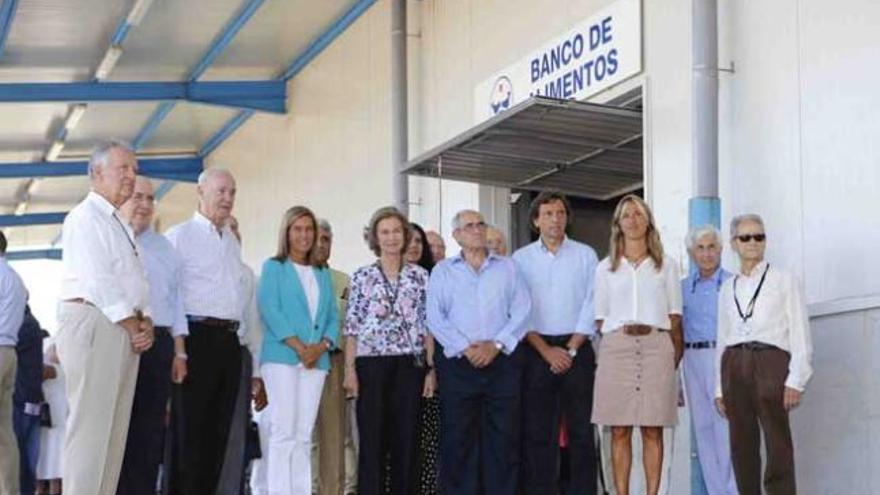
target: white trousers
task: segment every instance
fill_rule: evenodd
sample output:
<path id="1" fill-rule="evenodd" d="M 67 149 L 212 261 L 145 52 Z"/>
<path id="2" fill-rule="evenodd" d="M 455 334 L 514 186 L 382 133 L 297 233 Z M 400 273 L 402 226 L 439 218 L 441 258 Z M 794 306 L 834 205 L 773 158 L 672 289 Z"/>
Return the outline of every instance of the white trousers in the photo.
<path id="1" fill-rule="evenodd" d="M 686 393 L 694 428 L 700 465 L 707 490 L 710 495 L 734 495 L 738 493 L 732 467 L 727 420 L 721 417 L 714 404 L 714 398 L 716 370 L 716 349 L 687 349 L 684 354 L 683 367 Z"/>
<path id="2" fill-rule="evenodd" d="M 69 404 L 69 413 L 62 457 L 62 476 L 65 495 L 115 495 L 123 458 L 138 372 L 139 356 L 132 352 L 129 335 L 122 327 L 109 321 L 101 311 L 89 305 L 73 303 L 62 303 L 58 313 L 59 329 L 57 339 L 57 349 L 62 369 L 66 379 L 66 392 Z"/>
<path id="3" fill-rule="evenodd" d="M 270 414 L 270 428 L 268 450 L 268 489 L 270 495 L 311 495 L 311 461 L 310 457 L 312 437 L 327 371 L 275 363 L 267 363 L 262 366 L 262 374 L 271 403 Z"/>

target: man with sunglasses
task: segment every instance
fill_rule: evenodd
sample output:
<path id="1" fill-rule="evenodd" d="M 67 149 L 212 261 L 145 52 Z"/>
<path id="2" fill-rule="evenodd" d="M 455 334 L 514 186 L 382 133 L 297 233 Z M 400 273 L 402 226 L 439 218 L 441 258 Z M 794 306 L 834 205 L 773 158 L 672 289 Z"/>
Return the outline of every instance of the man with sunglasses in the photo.
<path id="1" fill-rule="evenodd" d="M 739 491 L 743 494 L 762 493 L 762 484 L 760 447 L 762 432 L 766 448 L 766 472 L 763 478 L 763 490 L 769 495 L 794 495 L 796 490 L 792 441 L 788 413 L 799 404 L 805 387 L 812 373 L 811 363 L 812 347 L 807 313 L 800 286 L 793 276 L 764 260 L 766 237 L 763 220 L 757 214 L 735 216 L 731 223 L 731 245 L 740 257 L 740 271 L 723 284 L 719 296 L 718 346 L 719 372 L 716 379 L 716 405 L 720 413 L 728 418 L 729 423 L 733 465 Z"/>

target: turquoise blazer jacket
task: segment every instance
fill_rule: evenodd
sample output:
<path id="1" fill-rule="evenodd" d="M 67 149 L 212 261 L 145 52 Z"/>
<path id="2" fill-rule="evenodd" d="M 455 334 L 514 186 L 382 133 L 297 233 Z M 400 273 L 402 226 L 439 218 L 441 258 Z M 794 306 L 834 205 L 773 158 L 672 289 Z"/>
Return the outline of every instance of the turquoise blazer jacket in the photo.
<path id="1" fill-rule="evenodd" d="M 312 344 L 320 342 L 324 338 L 328 338 L 332 343 L 337 341 L 339 321 L 336 301 L 329 270 L 313 267 L 319 287 L 319 299 L 316 319 L 312 320 L 304 290 L 295 269 L 290 261 L 279 262 L 274 259 L 269 259 L 264 262 L 257 293 L 257 301 L 264 328 L 264 335 L 261 353 L 261 363 L 275 363 L 296 365 L 301 362 L 297 353 L 283 341 L 291 337 L 298 337 L 303 343 Z M 328 354 L 324 353 L 319 359 L 316 368 L 329 371 L 330 363 Z"/>

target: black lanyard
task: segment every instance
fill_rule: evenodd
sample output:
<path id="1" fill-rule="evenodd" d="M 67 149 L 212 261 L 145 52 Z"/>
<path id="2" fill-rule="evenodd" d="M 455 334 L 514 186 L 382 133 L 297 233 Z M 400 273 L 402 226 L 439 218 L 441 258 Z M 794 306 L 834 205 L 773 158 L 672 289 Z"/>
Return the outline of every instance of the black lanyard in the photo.
<path id="1" fill-rule="evenodd" d="M 382 268 L 381 263 L 377 262 L 376 266 L 382 277 L 385 288 L 390 297 L 391 314 L 394 313 L 401 283 L 400 279 L 403 269 L 402 265 L 398 273 L 398 281 L 396 285 L 393 285 L 387 277 Z"/>
<path id="2" fill-rule="evenodd" d="M 136 244 L 129 235 L 127 230 L 121 221 L 114 212 L 111 215 L 118 224 L 122 230 L 126 238 L 133 250 L 135 256 L 137 257 L 139 256 Z"/>
<path id="3" fill-rule="evenodd" d="M 744 315 L 741 306 L 736 294 L 736 288 L 739 275 L 736 276 L 733 283 L 733 290 L 734 300 L 740 317 L 745 324 L 753 315 L 755 304 L 766 278 L 770 266 L 768 262 L 757 287 L 747 307 L 747 311 Z"/>

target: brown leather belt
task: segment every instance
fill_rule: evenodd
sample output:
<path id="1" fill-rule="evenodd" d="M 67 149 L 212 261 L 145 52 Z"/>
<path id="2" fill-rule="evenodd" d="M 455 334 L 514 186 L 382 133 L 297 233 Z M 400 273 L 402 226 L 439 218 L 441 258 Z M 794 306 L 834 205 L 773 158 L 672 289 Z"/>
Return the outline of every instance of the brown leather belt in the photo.
<path id="1" fill-rule="evenodd" d="M 635 336 L 643 336 L 648 335 L 652 331 L 654 327 L 647 325 L 635 324 L 637 325 L 624 325 L 622 330 L 626 335 Z"/>
<path id="2" fill-rule="evenodd" d="M 97 307 L 93 303 L 85 299 L 81 298 L 74 298 L 70 299 L 67 299 L 63 301 L 67 303 L 82 304 L 94 307 Z"/>

